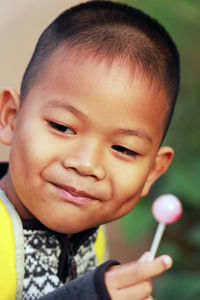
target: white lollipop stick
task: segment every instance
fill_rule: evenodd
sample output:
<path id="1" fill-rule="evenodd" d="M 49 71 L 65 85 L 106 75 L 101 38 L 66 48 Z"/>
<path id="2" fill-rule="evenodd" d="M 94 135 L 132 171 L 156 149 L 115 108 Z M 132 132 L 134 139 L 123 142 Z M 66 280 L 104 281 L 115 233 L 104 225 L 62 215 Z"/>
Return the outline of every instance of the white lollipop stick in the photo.
<path id="1" fill-rule="evenodd" d="M 153 204 L 152 207 L 152 212 L 155 218 L 159 223 L 153 241 L 150 251 L 150 254 L 148 260 L 149 262 L 153 260 L 155 256 L 160 242 L 165 228 L 166 224 L 170 224 L 175 222 L 181 217 L 182 213 L 182 206 L 178 198 L 173 195 L 169 194 L 165 195 L 163 195 L 156 199 Z"/>
<path id="2" fill-rule="evenodd" d="M 150 250 L 150 254 L 148 258 L 149 263 L 150 262 L 153 261 L 153 260 L 155 256 L 159 245 L 163 234 L 166 226 L 164 223 L 159 223 L 157 227 L 156 232 L 154 236 L 154 237 Z"/>

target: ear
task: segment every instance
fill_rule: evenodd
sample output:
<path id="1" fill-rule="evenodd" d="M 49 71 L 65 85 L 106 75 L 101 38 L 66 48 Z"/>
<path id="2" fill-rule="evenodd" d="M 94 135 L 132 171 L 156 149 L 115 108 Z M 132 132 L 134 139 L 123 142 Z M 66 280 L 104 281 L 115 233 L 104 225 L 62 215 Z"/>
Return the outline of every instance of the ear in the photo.
<path id="1" fill-rule="evenodd" d="M 5 88 L 0 94 L 0 142 L 6 145 L 10 145 L 12 140 L 15 124 L 19 108 L 19 104 L 20 100 L 19 101 L 19 96 L 15 90 L 11 88 Z"/>
<path id="2" fill-rule="evenodd" d="M 171 163 L 174 156 L 174 151 L 171 147 L 165 146 L 164 146 L 160 148 L 158 152 L 153 165 L 147 179 L 142 191 L 142 196 L 146 196 L 149 193 L 150 189 L 155 181 L 163 174 L 166 172 Z"/>

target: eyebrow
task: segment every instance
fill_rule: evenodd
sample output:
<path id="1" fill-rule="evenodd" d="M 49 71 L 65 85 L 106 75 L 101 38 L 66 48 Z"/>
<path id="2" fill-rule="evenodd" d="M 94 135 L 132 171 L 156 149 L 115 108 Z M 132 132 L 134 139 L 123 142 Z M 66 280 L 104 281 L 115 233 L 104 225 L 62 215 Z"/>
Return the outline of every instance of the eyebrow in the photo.
<path id="1" fill-rule="evenodd" d="M 141 129 L 133 130 L 135 129 L 122 128 L 120 128 L 115 130 L 115 133 L 119 135 L 134 136 L 141 138 L 148 141 L 151 145 L 152 143 L 152 139 L 148 133 Z M 89 119 L 88 118 L 85 114 L 73 106 L 63 101 L 64 102 L 53 100 L 49 102 L 49 106 L 53 108 L 58 108 L 64 109 L 71 112 L 77 116 L 85 120 Z"/>
<path id="2" fill-rule="evenodd" d="M 135 136 L 143 139 L 148 141 L 151 145 L 152 143 L 152 139 L 149 134 L 144 131 L 145 130 L 139 129 L 135 130 L 133 129 L 119 128 L 121 129 L 117 129 L 116 132 L 117 134 L 122 135 L 131 136 Z"/>
<path id="3" fill-rule="evenodd" d="M 86 115 L 82 112 L 73 106 L 65 102 L 59 102 L 55 100 L 53 100 L 49 102 L 49 106 L 53 108 L 64 109 L 71 112 L 77 116 L 80 117 L 85 120 L 88 119 L 87 115 Z"/>

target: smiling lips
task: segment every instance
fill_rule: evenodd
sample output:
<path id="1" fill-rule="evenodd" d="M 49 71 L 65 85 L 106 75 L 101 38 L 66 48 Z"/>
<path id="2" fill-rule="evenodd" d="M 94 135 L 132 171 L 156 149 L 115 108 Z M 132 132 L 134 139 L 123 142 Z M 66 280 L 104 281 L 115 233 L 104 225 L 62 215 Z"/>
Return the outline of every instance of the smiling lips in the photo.
<path id="1" fill-rule="evenodd" d="M 54 184 L 54 185 L 59 192 L 64 198 L 66 202 L 70 202 L 79 205 L 83 205 L 95 200 L 97 200 L 97 199 L 87 193 L 83 191 L 79 191 L 75 189 L 72 187 L 67 186 L 63 186 L 56 184 Z"/>

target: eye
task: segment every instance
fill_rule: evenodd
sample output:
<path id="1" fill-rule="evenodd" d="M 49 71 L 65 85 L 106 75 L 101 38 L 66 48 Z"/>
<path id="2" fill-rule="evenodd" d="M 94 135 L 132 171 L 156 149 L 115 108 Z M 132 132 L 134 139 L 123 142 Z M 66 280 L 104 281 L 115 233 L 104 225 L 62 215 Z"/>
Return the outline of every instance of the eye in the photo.
<path id="1" fill-rule="evenodd" d="M 49 125 L 53 128 L 60 132 L 65 133 L 71 134 L 75 134 L 75 131 L 68 127 L 64 125 L 57 123 L 53 122 L 49 122 Z"/>
<path id="2" fill-rule="evenodd" d="M 136 158 L 138 155 L 137 153 L 122 146 L 117 145 L 113 145 L 112 148 L 113 149 L 125 155 Z"/>

